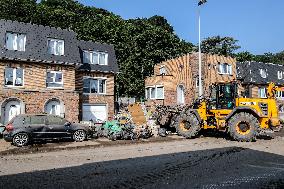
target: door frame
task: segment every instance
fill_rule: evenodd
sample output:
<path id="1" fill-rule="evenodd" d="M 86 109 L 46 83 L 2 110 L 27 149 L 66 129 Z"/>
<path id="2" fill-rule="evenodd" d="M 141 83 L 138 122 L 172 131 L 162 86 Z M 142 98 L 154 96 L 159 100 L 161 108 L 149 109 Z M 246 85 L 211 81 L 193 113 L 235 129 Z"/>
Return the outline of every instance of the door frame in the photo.
<path id="1" fill-rule="evenodd" d="M 1 124 L 5 124 L 5 107 L 8 102 L 14 101 L 18 101 L 20 104 L 20 114 L 24 114 L 25 112 L 25 103 L 23 101 L 16 97 L 11 97 L 4 99 L 1 103 L 1 115 L 0 120 Z"/>
<path id="2" fill-rule="evenodd" d="M 57 115 L 64 118 L 65 118 L 65 106 L 63 101 L 58 98 L 52 98 L 47 100 L 46 100 L 44 104 L 43 111 L 43 112 L 47 113 L 46 110 L 46 108 L 48 104 L 49 103 L 53 101 L 55 101 L 59 102 L 60 110 L 60 115 Z"/>

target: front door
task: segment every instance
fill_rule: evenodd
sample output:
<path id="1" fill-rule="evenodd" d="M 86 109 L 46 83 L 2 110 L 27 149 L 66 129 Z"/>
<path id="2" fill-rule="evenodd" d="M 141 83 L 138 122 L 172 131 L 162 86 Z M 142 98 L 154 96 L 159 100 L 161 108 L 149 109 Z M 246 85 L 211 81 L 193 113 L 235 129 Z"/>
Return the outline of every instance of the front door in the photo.
<path id="1" fill-rule="evenodd" d="M 45 112 L 49 114 L 56 115 L 60 116 L 61 113 L 60 108 L 60 102 L 55 100 L 51 101 L 49 101 L 46 105 Z"/>
<path id="2" fill-rule="evenodd" d="M 5 121 L 4 119 L 5 124 L 9 122 L 12 118 L 19 114 L 20 114 L 20 102 L 16 101 L 9 101 L 5 106 L 5 111 L 4 115 L 5 113 L 4 117 L 5 115 Z"/>

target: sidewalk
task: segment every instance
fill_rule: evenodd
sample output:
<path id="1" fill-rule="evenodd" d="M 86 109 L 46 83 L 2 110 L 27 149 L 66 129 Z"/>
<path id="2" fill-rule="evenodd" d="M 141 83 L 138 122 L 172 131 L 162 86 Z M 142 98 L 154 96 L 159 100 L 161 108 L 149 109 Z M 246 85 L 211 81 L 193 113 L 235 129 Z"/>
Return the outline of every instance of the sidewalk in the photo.
<path id="1" fill-rule="evenodd" d="M 15 154 L 36 153 L 53 151 L 64 150 L 69 150 L 83 148 L 94 148 L 108 146 L 118 145 L 137 144 L 141 143 L 158 142 L 163 142 L 177 140 L 183 140 L 185 139 L 176 135 L 169 135 L 171 136 L 163 137 L 154 137 L 147 139 L 142 139 L 133 141 L 131 140 L 122 140 L 112 141 L 106 138 L 93 139 L 86 141 L 82 142 L 78 142 L 68 141 L 67 142 L 57 141 L 45 143 L 37 143 L 23 147 L 17 147 L 12 145 L 11 143 L 7 142 L 2 139 L 0 139 L 0 156 L 7 155 Z"/>

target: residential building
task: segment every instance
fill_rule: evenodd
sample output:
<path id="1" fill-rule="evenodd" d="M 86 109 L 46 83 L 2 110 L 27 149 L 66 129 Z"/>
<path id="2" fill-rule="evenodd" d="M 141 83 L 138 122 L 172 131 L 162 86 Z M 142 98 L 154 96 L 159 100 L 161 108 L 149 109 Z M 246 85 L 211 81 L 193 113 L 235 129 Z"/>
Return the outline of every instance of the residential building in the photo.
<path id="1" fill-rule="evenodd" d="M 148 104 L 176 105 L 177 104 L 190 104 L 199 96 L 198 91 L 199 82 L 198 81 L 198 53 L 192 53 L 173 59 L 165 61 L 155 65 L 154 70 L 154 74 L 151 76 L 146 78 L 145 83 L 145 94 Z M 206 54 L 202 54 L 202 78 L 204 93 L 205 97 L 209 95 L 209 88 L 213 83 L 228 82 L 236 80 L 236 62 L 235 58 Z"/>
<path id="2" fill-rule="evenodd" d="M 241 83 L 240 91 L 242 94 L 242 96 L 257 98 L 267 98 L 266 96 L 266 92 L 268 85 L 270 82 L 274 82 L 277 86 L 282 87 L 284 87 L 284 66 L 282 65 L 269 63 L 255 62 L 242 62 L 244 63 L 237 62 L 237 78 Z M 278 106 L 280 113 L 284 113 L 284 91 L 279 91 L 276 95 Z"/>
<path id="3" fill-rule="evenodd" d="M 1 123 L 5 124 L 17 114 L 30 113 L 44 113 L 55 114 L 66 118 L 71 121 L 76 122 L 83 120 L 107 119 L 108 116 L 112 116 L 114 112 L 114 79 L 118 69 L 113 46 L 87 41 L 81 41 L 76 38 L 76 33 L 72 31 L 58 28 L 6 20 L 0 20 L 0 48 L 1 52 L 0 57 L 0 91 L 1 113 Z"/>

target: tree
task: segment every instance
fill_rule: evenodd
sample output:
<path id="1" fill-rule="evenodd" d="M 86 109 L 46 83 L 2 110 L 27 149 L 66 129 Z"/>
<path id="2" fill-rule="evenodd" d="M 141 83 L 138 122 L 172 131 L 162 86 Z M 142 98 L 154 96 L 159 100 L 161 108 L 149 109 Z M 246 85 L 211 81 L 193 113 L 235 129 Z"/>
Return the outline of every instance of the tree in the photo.
<path id="1" fill-rule="evenodd" d="M 274 57 L 274 61 L 275 63 L 284 64 L 284 51 L 282 51 L 280 52 L 275 54 Z"/>
<path id="2" fill-rule="evenodd" d="M 269 52 L 267 53 L 262 54 L 264 55 L 255 55 L 253 59 L 254 61 L 259 62 L 270 63 L 274 62 L 274 54 Z"/>
<path id="3" fill-rule="evenodd" d="M 239 62 L 252 61 L 254 59 L 254 55 L 247 51 L 243 51 L 245 52 L 240 52 L 235 55 L 235 56 L 238 62 L 239 60 Z"/>
<path id="4" fill-rule="evenodd" d="M 36 6 L 37 6 L 36 0 L 1 0 L 0 3 L 0 18 L 3 19 L 10 20 L 14 20 L 22 22 L 31 22 L 31 20 L 36 10 Z"/>
<path id="5" fill-rule="evenodd" d="M 233 52 L 241 47 L 235 44 L 239 41 L 231 37 L 225 37 L 215 36 L 213 37 L 209 37 L 202 41 L 201 45 L 201 49 L 203 53 L 217 54 L 220 55 L 229 56 L 233 56 Z"/>

